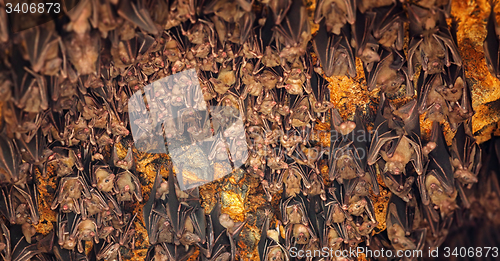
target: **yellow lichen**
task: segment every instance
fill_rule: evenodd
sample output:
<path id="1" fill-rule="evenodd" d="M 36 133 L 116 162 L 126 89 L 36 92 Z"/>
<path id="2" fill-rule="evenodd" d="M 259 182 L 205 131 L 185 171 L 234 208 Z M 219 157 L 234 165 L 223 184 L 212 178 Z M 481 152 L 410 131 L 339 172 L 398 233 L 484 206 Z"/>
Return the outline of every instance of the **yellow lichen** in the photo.
<path id="1" fill-rule="evenodd" d="M 236 221 L 243 221 L 246 213 L 244 205 L 244 201 L 240 194 L 236 193 L 232 191 L 222 191 L 221 194 L 222 201 L 225 203 L 222 207 L 222 211 L 223 213 L 227 213 L 231 218 L 232 219 Z"/>

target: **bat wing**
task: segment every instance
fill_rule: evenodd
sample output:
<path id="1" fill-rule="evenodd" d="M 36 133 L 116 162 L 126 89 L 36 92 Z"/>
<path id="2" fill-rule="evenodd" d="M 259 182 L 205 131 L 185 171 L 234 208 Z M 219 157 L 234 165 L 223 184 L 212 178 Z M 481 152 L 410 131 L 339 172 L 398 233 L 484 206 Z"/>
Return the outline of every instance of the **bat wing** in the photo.
<path id="1" fill-rule="evenodd" d="M 429 153 L 430 158 L 429 169 L 434 170 L 436 174 L 436 178 L 441 182 L 444 189 L 447 194 L 453 193 L 454 189 L 454 173 L 451 165 L 450 158 L 450 154 L 443 133 L 441 126 L 438 122 L 434 122 L 432 129 L 431 140 L 436 143 L 436 148 Z"/>
<path id="2" fill-rule="evenodd" d="M 156 35 L 159 33 L 154 22 L 152 20 L 147 9 L 141 6 L 136 6 L 133 2 L 127 1 L 125 2 L 121 2 L 117 12 L 119 15 L 128 21 L 138 26 L 149 33 Z"/>

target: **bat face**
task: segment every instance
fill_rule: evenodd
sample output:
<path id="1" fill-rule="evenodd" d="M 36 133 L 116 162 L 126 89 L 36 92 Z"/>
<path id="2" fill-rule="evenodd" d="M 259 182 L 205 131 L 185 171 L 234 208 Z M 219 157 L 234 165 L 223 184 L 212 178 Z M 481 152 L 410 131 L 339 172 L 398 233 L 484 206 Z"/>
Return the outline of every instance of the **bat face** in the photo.
<path id="1" fill-rule="evenodd" d="M 296 62 L 291 65 L 291 67 L 288 72 L 284 73 L 285 77 L 284 82 L 285 83 L 284 87 L 289 94 L 294 95 L 302 95 L 303 93 L 303 86 L 306 81 L 307 77 L 308 69 L 303 67 L 305 66 L 300 62 Z"/>
<path id="2" fill-rule="evenodd" d="M 307 227 L 301 224 L 294 224 L 292 229 L 291 240 L 295 240 L 296 244 L 300 245 L 304 245 L 308 244 L 311 236 Z"/>
<path id="3" fill-rule="evenodd" d="M 73 133 L 72 132 L 74 138 L 81 141 L 85 141 L 88 140 L 91 131 L 86 121 L 81 117 L 79 117 L 78 120 L 75 121 L 72 127 L 73 127 L 74 130 Z"/>
<path id="4" fill-rule="evenodd" d="M 58 176 L 63 177 L 67 176 L 73 173 L 73 167 L 75 166 L 79 169 L 84 170 L 81 162 L 81 158 L 78 157 L 75 150 L 62 147 L 55 147 L 51 150 L 55 153 L 48 157 L 48 163 L 52 165 L 57 166 L 57 172 Z"/>
<path id="5" fill-rule="evenodd" d="M 434 37 L 425 37 L 419 47 L 420 54 L 417 58 L 429 74 L 434 74 L 443 72 L 444 68 L 443 60 L 444 60 L 446 51 Z"/>
<path id="6" fill-rule="evenodd" d="M 326 194 L 324 188 L 324 183 L 322 178 L 319 174 L 312 170 L 311 170 L 309 174 L 309 180 L 311 185 L 309 189 L 307 189 L 307 194 L 311 196 L 312 197 L 317 196 L 319 195 L 321 199 L 326 200 Z"/>
<path id="7" fill-rule="evenodd" d="M 167 35 L 166 42 L 163 52 L 163 53 L 165 57 L 171 64 L 176 65 L 176 63 L 181 63 L 184 57 L 184 49 L 182 41 L 182 37 L 181 39 L 180 36 L 173 35 L 175 34 L 173 33 Z M 177 68 L 176 71 L 178 71 Z"/>
<path id="8" fill-rule="evenodd" d="M 92 185 L 93 187 L 97 187 L 100 191 L 105 192 L 112 192 L 114 187 L 115 175 L 107 165 L 99 165 L 95 164 L 97 165 L 92 166 L 93 171 L 91 172 L 93 173 L 92 178 Z"/>
<path id="9" fill-rule="evenodd" d="M 87 220 L 82 220 L 77 224 L 76 229 L 73 234 L 72 236 L 75 236 L 78 243 L 77 244 L 77 249 L 81 254 L 84 250 L 82 243 L 82 241 L 90 241 L 94 240 L 96 244 L 97 243 L 99 242 L 97 227 L 97 226 L 94 220 L 90 219 L 85 219 Z"/>

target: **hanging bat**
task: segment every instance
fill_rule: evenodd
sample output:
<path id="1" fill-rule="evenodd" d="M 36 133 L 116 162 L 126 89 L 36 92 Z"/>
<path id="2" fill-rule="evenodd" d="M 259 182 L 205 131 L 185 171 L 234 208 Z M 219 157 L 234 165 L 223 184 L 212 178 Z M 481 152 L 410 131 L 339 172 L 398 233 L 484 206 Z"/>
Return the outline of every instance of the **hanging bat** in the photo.
<path id="1" fill-rule="evenodd" d="M 55 57 L 59 60 L 59 65 L 63 61 L 58 57 L 59 53 L 59 37 L 55 29 L 55 25 L 52 21 L 43 25 L 34 27 L 23 31 L 18 34 L 16 41 L 18 41 L 22 44 L 19 45 L 22 49 L 23 56 L 25 60 L 29 60 L 31 64 L 31 67 L 35 73 L 44 72 L 47 68 L 47 62 Z M 56 69 L 60 69 L 58 65 Z"/>
<path id="2" fill-rule="evenodd" d="M 13 225 L 10 229 L 10 235 L 9 242 L 14 246 L 12 250 L 7 251 L 7 252 L 11 251 L 11 256 L 7 256 L 7 260 L 18 260 L 22 261 L 35 260 L 31 258 L 36 258 L 37 255 L 42 255 L 45 253 L 51 253 L 54 242 L 54 234 L 56 233 L 52 232 L 45 236 L 39 236 L 33 240 L 29 240 L 23 236 L 22 230 L 23 230 L 21 226 Z M 9 236 L 9 233 L 5 234 Z"/>
<path id="3" fill-rule="evenodd" d="M 336 76 L 341 76 L 346 75 L 352 78 L 356 76 L 355 57 L 353 53 L 353 50 L 350 44 L 351 32 L 349 25 L 344 26 L 338 35 L 330 34 L 323 23 L 321 23 L 313 42 L 314 51 L 320 59 L 321 65 L 327 77 Z"/>
<path id="4" fill-rule="evenodd" d="M 400 251 L 415 250 L 422 249 L 425 243 L 426 235 L 426 229 L 422 229 L 415 231 L 411 231 L 411 227 L 409 227 L 409 220 L 412 210 L 404 201 L 394 194 L 390 199 L 387 214 L 387 231 L 388 237 L 392 244 L 395 250 Z"/>
<path id="5" fill-rule="evenodd" d="M 338 35 L 340 32 L 342 27 L 344 27 L 347 23 L 351 25 L 355 23 L 356 19 L 356 1 L 348 0 L 319 0 L 316 6 L 314 17 L 314 22 L 317 24 L 321 22 L 324 18 L 327 31 Z"/>
<path id="6" fill-rule="evenodd" d="M 312 92 L 309 96 L 309 102 L 310 100 L 312 110 L 317 114 L 317 118 L 321 119 L 322 123 L 326 121 L 326 114 L 333 106 L 330 100 L 330 91 L 327 86 L 329 85 L 328 81 L 315 71 L 311 71 L 312 75 L 310 82 Z"/>
<path id="7" fill-rule="evenodd" d="M 417 63 L 421 64 L 426 75 L 440 73 L 444 71 L 444 66 L 449 67 L 452 63 L 458 66 L 462 66 L 462 59 L 459 54 L 457 47 L 450 30 L 447 25 L 444 12 L 437 10 L 430 10 L 414 5 L 408 5 L 408 10 L 410 22 L 410 34 L 411 38 L 408 53 L 408 68 L 410 80 L 413 80 L 414 70 Z"/>
<path id="8" fill-rule="evenodd" d="M 404 40 L 404 25 L 407 21 L 407 18 L 401 2 L 397 2 L 392 5 L 375 8 L 372 11 L 376 14 L 373 23 L 373 35 L 378 42 L 380 44 L 386 48 L 390 48 L 399 51 L 403 50 Z"/>
<path id="9" fill-rule="evenodd" d="M 306 48 L 308 43 L 311 38 L 311 30 L 309 22 L 306 17 L 308 17 L 306 8 L 301 1 L 292 1 L 290 8 L 287 13 L 281 24 L 277 24 L 274 29 L 276 31 L 277 35 L 276 39 L 279 50 L 279 55 L 282 60 L 281 64 L 285 64 L 284 61 L 293 62 L 298 58 L 306 53 Z"/>
<path id="10" fill-rule="evenodd" d="M 440 124 L 434 121 L 432 131 L 432 136 L 431 140 L 436 143 L 436 148 L 429 153 L 429 160 L 425 182 L 426 193 L 422 193 L 422 202 L 425 204 L 430 201 L 439 208 L 441 215 L 443 218 L 451 214 L 458 207 L 455 200 L 457 195 L 457 191 L 455 188 L 455 182 L 453 169 L 450 160 L 451 155 L 449 151 Z"/>
<path id="11" fill-rule="evenodd" d="M 133 201 L 133 198 L 136 198 L 140 202 L 143 200 L 142 195 L 141 184 L 138 178 L 134 174 L 127 170 L 121 172 L 116 175 L 115 184 L 115 188 L 116 196 L 119 202 L 129 201 Z"/>
<path id="12" fill-rule="evenodd" d="M 357 178 L 362 177 L 368 172 L 370 174 L 371 184 L 374 185 L 373 190 L 375 193 L 379 188 L 375 188 L 376 184 L 376 177 L 373 176 L 373 172 L 367 169 L 367 155 L 361 155 L 368 150 L 369 135 L 366 130 L 359 111 L 357 111 L 354 117 L 355 122 L 349 121 L 343 122 L 338 110 L 334 109 L 332 112 L 332 126 L 336 129 L 332 131 L 330 149 L 329 161 L 330 171 L 329 173 L 330 179 L 337 179 L 341 184 L 345 180 L 349 180 L 356 179 L 356 181 L 348 184 L 350 185 L 345 188 L 350 196 L 351 194 L 357 184 Z"/>
<path id="13" fill-rule="evenodd" d="M 0 176 L 0 184 L 16 184 L 23 187 L 27 180 L 26 171 L 22 171 L 21 166 L 21 156 L 13 141 L 2 134 L 0 137 L 0 170 L 2 170 Z"/>
<path id="14" fill-rule="evenodd" d="M 91 196 L 86 180 L 79 174 L 75 176 L 65 177 L 61 178 L 58 189 L 57 194 L 51 206 L 51 209 L 54 210 L 60 206 L 61 206 L 60 210 L 63 212 L 74 212 L 80 215 L 81 211 L 81 206 L 83 198 L 91 199 Z"/>
<path id="15" fill-rule="evenodd" d="M 357 17 L 356 22 L 353 26 L 354 35 L 354 39 L 356 52 L 356 56 L 360 58 L 363 62 L 364 68 L 369 72 L 371 71 L 375 62 L 379 62 L 381 58 L 379 54 L 379 45 L 376 40 L 373 36 L 372 31 L 373 23 L 376 14 L 372 12 L 367 13 L 363 15 L 358 9 L 356 17 Z"/>
<path id="16" fill-rule="evenodd" d="M 1 208 L 0 209 L 12 224 L 17 224 L 22 225 L 26 223 L 33 224 L 38 224 L 39 220 L 38 205 L 38 198 L 36 184 L 30 184 L 23 187 L 19 187 L 15 185 L 8 188 L 7 187 L 2 189 L 2 195 L 3 199 L 0 204 Z"/>
<path id="17" fill-rule="evenodd" d="M 198 243 L 200 251 L 206 258 L 210 258 L 215 259 L 224 257 L 228 260 L 234 260 L 233 252 L 236 246 L 231 245 L 231 241 L 228 236 L 226 229 L 220 222 L 219 218 L 221 214 L 221 206 L 218 200 L 211 212 L 207 217 L 207 236 L 206 243 L 202 244 Z"/>
<path id="18" fill-rule="evenodd" d="M 423 184 L 424 164 L 424 156 L 419 135 L 420 131 L 418 113 L 416 108 L 418 103 L 414 100 L 397 110 L 389 109 L 389 102 L 385 100 L 385 94 L 382 94 L 380 106 L 375 121 L 376 131 L 368 153 L 368 164 L 372 165 L 378 162 L 381 169 L 384 181 L 393 193 L 399 194 L 407 202 L 410 198 L 408 193 L 415 178 L 407 170 L 407 164 L 411 162 L 419 181 Z"/>
<path id="19" fill-rule="evenodd" d="M 482 154 L 481 149 L 473 137 L 471 131 L 470 122 L 461 123 L 453 139 L 451 149 L 451 158 L 454 171 L 454 176 L 458 181 L 464 185 L 468 185 L 469 188 L 478 181 L 477 176 L 481 168 L 481 156 Z"/>
<path id="20" fill-rule="evenodd" d="M 327 199 L 325 205 L 326 210 L 325 215 L 325 226 L 331 226 L 335 224 L 343 224 L 348 214 L 346 211 L 348 204 L 348 202 L 345 196 L 345 190 L 343 186 L 336 181 L 334 181 L 331 186 L 327 195 Z M 345 235 L 344 230 L 340 231 L 342 235 Z"/>
<path id="21" fill-rule="evenodd" d="M 465 68 L 454 65 L 447 68 L 447 74 L 445 80 L 448 86 L 440 86 L 436 90 L 445 100 L 448 106 L 448 111 L 447 118 L 450 125 L 453 130 L 456 130 L 459 124 L 468 120 L 474 115 L 474 111 L 472 107 L 472 96 L 470 88 L 465 77 Z"/>
<path id="22" fill-rule="evenodd" d="M 117 12 L 119 15 L 128 21 L 138 26 L 142 29 L 156 36 L 159 32 L 155 24 L 152 20 L 147 9 L 143 6 L 142 1 L 138 1 L 137 5 L 132 2 L 120 3 Z"/>

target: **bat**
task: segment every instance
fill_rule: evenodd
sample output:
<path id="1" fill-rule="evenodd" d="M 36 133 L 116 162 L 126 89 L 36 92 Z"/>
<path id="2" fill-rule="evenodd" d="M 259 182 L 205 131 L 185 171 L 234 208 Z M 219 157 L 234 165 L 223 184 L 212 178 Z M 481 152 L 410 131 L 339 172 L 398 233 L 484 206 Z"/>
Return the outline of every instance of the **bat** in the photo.
<path id="1" fill-rule="evenodd" d="M 352 78 L 356 77 L 355 57 L 349 40 L 351 34 L 349 26 L 347 25 L 343 27 L 338 35 L 330 34 L 323 23 L 322 23 L 313 41 L 314 51 L 320 59 L 321 65 L 327 77 L 347 75 Z"/>

